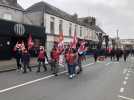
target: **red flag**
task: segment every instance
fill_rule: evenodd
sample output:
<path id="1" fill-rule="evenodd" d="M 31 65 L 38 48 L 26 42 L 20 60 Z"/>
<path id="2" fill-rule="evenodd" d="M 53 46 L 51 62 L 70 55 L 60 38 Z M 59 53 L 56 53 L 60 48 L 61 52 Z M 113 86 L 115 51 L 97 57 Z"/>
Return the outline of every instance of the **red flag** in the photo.
<path id="1" fill-rule="evenodd" d="M 71 48 L 76 48 L 77 42 L 77 36 L 75 32 L 74 35 L 70 45 Z"/>
<path id="2" fill-rule="evenodd" d="M 80 46 L 78 50 L 78 51 L 80 54 L 84 52 L 85 50 L 85 42 L 81 42 Z"/>
<path id="3" fill-rule="evenodd" d="M 64 48 L 64 36 L 62 31 L 59 36 L 58 47 L 62 49 Z"/>
<path id="4" fill-rule="evenodd" d="M 32 35 L 30 34 L 29 33 L 28 44 L 28 49 L 32 48 L 34 44 L 32 39 Z"/>

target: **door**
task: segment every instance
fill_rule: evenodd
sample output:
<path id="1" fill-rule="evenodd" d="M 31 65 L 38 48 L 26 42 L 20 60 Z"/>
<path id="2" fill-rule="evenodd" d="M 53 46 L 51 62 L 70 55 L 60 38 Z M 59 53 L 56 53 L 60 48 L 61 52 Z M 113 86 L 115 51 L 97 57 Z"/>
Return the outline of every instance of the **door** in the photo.
<path id="1" fill-rule="evenodd" d="M 1 35 L 0 40 L 0 60 L 3 59 L 11 59 L 12 55 L 11 50 L 11 38 L 9 37 L 2 37 Z"/>

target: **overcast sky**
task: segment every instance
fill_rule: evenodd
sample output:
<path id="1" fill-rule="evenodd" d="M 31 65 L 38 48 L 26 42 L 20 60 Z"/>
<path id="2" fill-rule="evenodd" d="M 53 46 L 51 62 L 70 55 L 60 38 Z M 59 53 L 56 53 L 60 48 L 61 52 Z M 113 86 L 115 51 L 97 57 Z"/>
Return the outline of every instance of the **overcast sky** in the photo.
<path id="1" fill-rule="evenodd" d="M 134 5 L 134 0 L 43 0 L 46 2 L 70 14 L 72 14 L 77 13 L 79 17 L 92 16 L 96 17 L 97 21 L 97 25 L 98 25 L 107 33 L 111 36 L 114 37 L 116 36 L 116 31 L 118 28 L 119 32 L 119 36 L 122 38 L 133 38 L 134 40 L 134 27 L 133 29 L 134 23 L 134 8 L 133 3 Z M 22 7 L 26 9 L 27 8 L 33 4 L 40 1 L 44 1 L 42 0 L 18 0 L 18 2 Z"/>

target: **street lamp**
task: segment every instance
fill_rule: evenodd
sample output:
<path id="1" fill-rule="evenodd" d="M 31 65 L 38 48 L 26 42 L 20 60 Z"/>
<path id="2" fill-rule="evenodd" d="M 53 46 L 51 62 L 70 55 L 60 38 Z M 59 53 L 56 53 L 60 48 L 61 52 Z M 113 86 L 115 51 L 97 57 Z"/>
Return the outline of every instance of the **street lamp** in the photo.
<path id="1" fill-rule="evenodd" d="M 116 30 L 117 38 L 117 50 L 119 47 L 119 29 Z"/>

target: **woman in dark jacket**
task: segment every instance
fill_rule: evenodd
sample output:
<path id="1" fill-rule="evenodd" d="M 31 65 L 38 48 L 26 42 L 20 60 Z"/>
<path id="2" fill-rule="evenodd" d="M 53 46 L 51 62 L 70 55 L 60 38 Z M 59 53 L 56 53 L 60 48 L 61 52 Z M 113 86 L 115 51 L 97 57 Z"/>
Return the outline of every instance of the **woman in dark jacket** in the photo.
<path id="1" fill-rule="evenodd" d="M 29 65 L 30 59 L 30 55 L 27 49 L 25 49 L 22 54 L 22 58 L 23 70 L 24 70 L 23 73 L 26 73 L 27 71 L 27 67 L 29 70 L 30 71 L 31 71 L 31 67 Z"/>
<path id="2" fill-rule="evenodd" d="M 16 47 L 15 55 L 17 66 L 17 70 L 20 70 L 21 68 L 21 64 L 20 61 L 21 63 L 21 58 L 22 54 L 21 49 L 17 48 Z"/>

